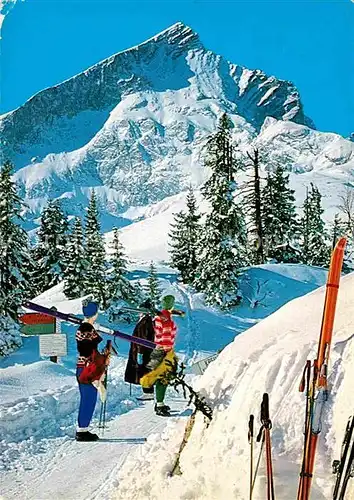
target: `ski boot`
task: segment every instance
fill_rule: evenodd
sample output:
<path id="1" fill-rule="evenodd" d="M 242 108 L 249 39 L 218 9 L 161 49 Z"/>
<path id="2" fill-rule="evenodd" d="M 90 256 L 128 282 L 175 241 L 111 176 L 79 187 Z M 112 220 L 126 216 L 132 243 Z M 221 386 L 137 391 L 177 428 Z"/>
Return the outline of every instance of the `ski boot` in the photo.
<path id="1" fill-rule="evenodd" d="M 88 431 L 82 431 L 84 432 L 77 431 L 75 437 L 76 441 L 85 442 L 90 442 L 99 440 L 99 436 L 96 434 L 92 433 Z"/>
<path id="2" fill-rule="evenodd" d="M 161 406 L 157 406 L 157 404 L 155 404 L 155 411 L 156 415 L 161 416 L 171 416 L 170 411 L 170 407 L 166 405 Z"/>

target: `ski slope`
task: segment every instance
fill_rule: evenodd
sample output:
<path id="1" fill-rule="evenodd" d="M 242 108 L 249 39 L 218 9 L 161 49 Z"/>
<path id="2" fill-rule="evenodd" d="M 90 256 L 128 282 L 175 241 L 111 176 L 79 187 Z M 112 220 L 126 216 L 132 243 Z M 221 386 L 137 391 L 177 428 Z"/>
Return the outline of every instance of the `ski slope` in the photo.
<path id="1" fill-rule="evenodd" d="M 120 470 L 117 478 L 118 484 L 114 499 L 155 500 L 166 498 L 173 500 L 185 498 L 196 500 L 235 499 L 248 499 L 249 457 L 249 447 L 247 437 L 247 426 L 250 413 L 254 413 L 258 422 L 260 405 L 263 393 L 268 391 L 270 399 L 270 414 L 273 424 L 272 433 L 276 498 L 286 500 L 296 498 L 302 450 L 305 403 L 305 396 L 297 390 L 306 360 L 315 358 L 316 354 L 324 300 L 324 287 L 303 297 L 293 300 L 271 315 L 240 335 L 220 353 L 218 357 L 195 383 L 195 387 L 200 390 L 215 409 L 215 415 L 207 430 L 201 418 L 197 420 L 188 444 L 182 453 L 181 462 L 182 476 L 168 477 L 167 472 L 171 469 L 179 441 L 179 428 L 166 430 L 157 449 L 152 443 L 146 443 L 144 458 L 133 454 Z M 354 371 L 354 273 L 342 278 L 339 294 L 329 372 L 330 398 L 324 414 L 322 431 L 320 435 L 311 500 L 330 500 L 334 482 L 331 466 L 332 460 L 339 457 L 342 439 L 348 417 L 353 413 L 354 399 L 352 387 Z M 266 493 L 264 462 L 262 462 L 254 494 L 254 500 L 264 500 Z M 347 500 L 354 499 L 354 485 L 352 480 L 346 496 Z"/>

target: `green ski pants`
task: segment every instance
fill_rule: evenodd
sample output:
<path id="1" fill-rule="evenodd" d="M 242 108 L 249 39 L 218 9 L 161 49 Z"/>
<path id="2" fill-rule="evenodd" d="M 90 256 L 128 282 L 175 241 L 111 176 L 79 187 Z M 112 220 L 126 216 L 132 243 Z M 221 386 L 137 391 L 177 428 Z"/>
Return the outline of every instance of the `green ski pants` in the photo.
<path id="1" fill-rule="evenodd" d="M 163 403 L 164 401 L 165 394 L 168 386 L 163 384 L 158 380 L 155 385 L 156 402 L 159 403 Z"/>

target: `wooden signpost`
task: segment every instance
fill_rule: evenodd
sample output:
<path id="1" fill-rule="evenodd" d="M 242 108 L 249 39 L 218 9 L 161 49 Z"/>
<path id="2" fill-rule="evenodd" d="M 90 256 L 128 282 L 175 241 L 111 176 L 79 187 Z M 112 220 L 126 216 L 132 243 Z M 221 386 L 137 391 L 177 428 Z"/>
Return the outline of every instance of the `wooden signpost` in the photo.
<path id="1" fill-rule="evenodd" d="M 67 355 L 67 342 L 66 335 L 61 333 L 61 325 L 57 318 L 41 313 L 26 313 L 19 317 L 23 325 L 20 332 L 26 336 L 39 336 L 39 342 L 40 356 L 49 357 L 52 362 L 58 362 L 58 356 L 63 356 Z"/>

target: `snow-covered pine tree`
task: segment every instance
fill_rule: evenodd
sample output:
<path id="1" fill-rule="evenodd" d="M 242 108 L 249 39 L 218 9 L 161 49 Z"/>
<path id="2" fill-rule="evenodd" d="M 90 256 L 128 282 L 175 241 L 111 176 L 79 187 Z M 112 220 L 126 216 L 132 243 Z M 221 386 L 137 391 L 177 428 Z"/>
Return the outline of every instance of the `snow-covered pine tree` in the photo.
<path id="1" fill-rule="evenodd" d="M 329 265 L 330 255 L 330 247 L 327 242 L 328 240 L 328 236 L 325 227 L 325 223 L 322 217 L 323 211 L 321 204 L 321 194 L 316 186 L 311 182 L 311 189 L 307 190 L 307 194 L 303 206 L 303 214 L 300 225 L 301 233 L 301 242 L 300 246 L 302 263 L 303 262 L 310 265 L 314 265 L 326 267 Z"/>
<path id="2" fill-rule="evenodd" d="M 21 211 L 24 205 L 17 192 L 16 186 L 11 177 L 13 165 L 7 160 L 2 167 L 0 173 L 0 297 L 0 356 L 6 355 L 14 348 L 21 345 L 20 331 L 17 323 L 18 315 L 18 309 L 24 299 L 28 285 L 28 278 L 27 271 L 29 267 L 29 246 L 27 234 L 19 224 Z"/>
<path id="3" fill-rule="evenodd" d="M 211 210 L 206 217 L 205 223 L 202 229 L 201 252 L 195 283 L 197 290 L 204 292 L 207 303 L 225 308 L 231 307 L 239 302 L 238 281 L 238 276 L 240 268 L 247 264 L 246 252 L 247 238 L 244 215 L 240 207 L 235 202 L 236 185 L 235 180 L 235 174 L 239 167 L 234 158 L 231 140 L 231 133 L 232 123 L 225 113 L 221 119 L 216 133 L 209 141 L 207 147 L 206 165 L 211 171 L 211 175 L 200 190 L 209 203 Z"/>
<path id="4" fill-rule="evenodd" d="M 201 216 L 197 213 L 196 200 L 192 187 L 190 187 L 187 196 L 186 202 L 187 208 L 187 212 L 182 211 L 174 215 L 174 224 L 170 224 L 172 228 L 169 234 L 170 240 L 170 247 L 171 263 L 179 272 L 184 283 L 192 284 L 196 277 L 196 271 L 198 263 L 198 253 L 200 237 L 200 220 Z"/>
<path id="5" fill-rule="evenodd" d="M 161 295 L 161 290 L 159 286 L 159 282 L 158 281 L 156 268 L 153 262 L 151 261 L 149 268 L 148 280 L 146 288 L 146 294 L 148 299 L 150 299 L 151 303 L 156 307 L 159 302 Z"/>
<path id="6" fill-rule="evenodd" d="M 119 236 L 119 231 L 115 227 L 111 248 L 110 269 L 108 274 L 107 291 L 107 299 L 108 307 L 107 312 L 110 322 L 115 322 L 119 319 L 123 318 L 129 322 L 135 319 L 135 314 L 126 311 L 122 317 L 122 307 L 139 305 L 143 299 L 143 294 L 138 284 L 132 285 L 127 277 L 127 259 L 125 255 L 123 246 L 120 241 Z"/>
<path id="7" fill-rule="evenodd" d="M 339 228 L 341 232 L 340 236 L 347 236 L 347 242 L 345 254 L 345 264 L 348 270 L 354 270 L 354 192 L 353 188 L 348 187 L 344 193 L 340 197 L 341 204 L 338 207 L 340 211 L 341 215 L 340 219 L 342 223 Z"/>
<path id="8" fill-rule="evenodd" d="M 82 222 L 80 218 L 76 216 L 73 226 L 71 234 L 68 236 L 65 250 L 64 287 L 64 292 L 67 297 L 71 299 L 81 297 L 85 292 L 85 283 L 88 264 L 86 259 L 84 238 L 83 231 Z"/>
<path id="9" fill-rule="evenodd" d="M 252 171 L 252 178 L 242 187 L 243 199 L 243 203 L 247 208 L 249 228 L 248 227 L 249 253 L 251 262 L 255 264 L 262 264 L 265 257 L 263 235 L 263 224 L 262 215 L 263 209 L 262 205 L 260 169 L 260 157 L 259 150 L 255 149 L 253 154 L 247 153 L 248 160 L 245 161 L 245 165 L 251 167 Z"/>
<path id="10" fill-rule="evenodd" d="M 338 207 L 342 215 L 342 219 L 344 223 L 345 234 L 352 240 L 354 240 L 354 189 L 348 187 L 345 192 L 339 198 L 341 202 Z"/>
<path id="11" fill-rule="evenodd" d="M 36 293 L 40 293 L 59 283 L 63 279 L 65 264 L 65 248 L 67 239 L 68 223 L 67 217 L 64 213 L 58 200 L 51 200 L 43 210 L 40 221 L 41 225 L 37 233 L 37 243 L 32 252 L 35 264 L 35 271 L 33 277 L 32 283 Z"/>
<path id="12" fill-rule="evenodd" d="M 107 267 L 106 256 L 103 237 L 101 233 L 101 228 L 99 220 L 99 214 L 95 192 L 93 189 L 91 196 L 86 216 L 85 225 L 85 257 L 88 266 L 86 274 L 85 285 L 85 293 L 90 294 L 105 307 L 107 307 L 107 280 L 106 273 Z"/>
<path id="13" fill-rule="evenodd" d="M 330 239 L 332 243 L 332 250 L 333 250 L 339 238 L 344 236 L 347 237 L 347 244 L 345 250 L 342 271 L 346 273 L 351 272 L 354 268 L 354 257 L 353 240 L 350 232 L 348 228 L 347 222 L 340 217 L 339 213 L 336 213 L 334 217 L 333 221 L 330 225 Z"/>
<path id="14" fill-rule="evenodd" d="M 123 246 L 119 239 L 119 232 L 116 227 L 113 234 L 112 251 L 110 262 L 111 270 L 110 268 L 109 278 L 107 286 L 108 297 L 110 302 L 111 303 L 123 300 L 129 303 L 134 301 L 134 291 L 127 277 L 127 259 L 124 252 Z"/>
<path id="15" fill-rule="evenodd" d="M 342 236 L 346 234 L 346 225 L 344 221 L 341 218 L 337 212 L 334 217 L 333 221 L 330 226 L 330 232 L 332 244 L 332 250 L 333 250 L 336 244 L 338 239 Z"/>
<path id="16" fill-rule="evenodd" d="M 278 165 L 273 173 L 268 173 L 266 184 L 262 191 L 262 216 L 263 236 L 265 253 L 266 257 L 275 259 L 279 262 L 295 263 L 299 261 L 299 250 L 295 247 L 299 236 L 299 224 L 296 213 L 294 191 L 289 186 L 289 174 L 286 174 L 282 165 Z"/>

